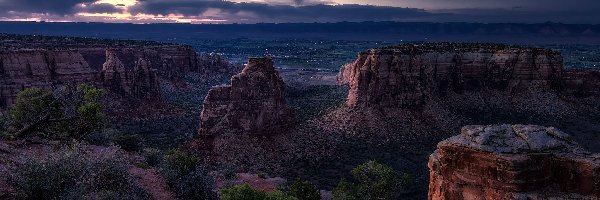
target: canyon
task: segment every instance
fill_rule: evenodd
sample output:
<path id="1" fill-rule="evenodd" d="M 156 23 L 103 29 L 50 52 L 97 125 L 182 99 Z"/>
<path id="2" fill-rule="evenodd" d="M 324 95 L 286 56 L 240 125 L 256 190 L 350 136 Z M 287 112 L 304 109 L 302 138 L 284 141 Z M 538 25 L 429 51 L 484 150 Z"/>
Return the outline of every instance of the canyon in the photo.
<path id="1" fill-rule="evenodd" d="M 590 153 L 582 148 L 567 134 L 555 128 L 529 125 L 495 125 L 493 126 L 467 126 L 462 128 L 459 135 L 450 138 L 439 143 L 438 148 L 429 158 L 430 179 L 429 192 L 429 199 L 433 200 L 452 199 L 595 199 L 600 196 L 598 185 L 600 181 L 600 155 Z"/>
<path id="2" fill-rule="evenodd" d="M 165 44 L 149 42 L 125 41 L 97 41 L 92 39 L 43 37 L 31 40 L 26 37 L 1 35 L 0 39 L 11 48 L 0 49 L 0 106 L 5 108 L 13 104 L 18 93 L 28 87 L 37 87 L 49 90 L 68 85 L 72 86 L 85 83 L 105 88 L 112 94 L 117 94 L 121 98 L 126 98 L 146 100 L 155 100 L 160 98 L 160 79 L 171 80 L 179 79 L 190 72 L 195 72 L 204 77 L 209 77 L 218 74 L 232 74 L 235 67 L 216 54 L 201 54 L 194 51 L 190 46 Z"/>

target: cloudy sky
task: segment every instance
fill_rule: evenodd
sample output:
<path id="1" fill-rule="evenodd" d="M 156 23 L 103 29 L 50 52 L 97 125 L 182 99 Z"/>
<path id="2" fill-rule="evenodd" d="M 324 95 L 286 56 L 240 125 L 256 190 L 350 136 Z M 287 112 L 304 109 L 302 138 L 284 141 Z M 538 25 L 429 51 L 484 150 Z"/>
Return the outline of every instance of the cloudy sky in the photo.
<path id="1" fill-rule="evenodd" d="M 233 23 L 288 22 L 328 22 L 351 21 L 419 21 L 452 22 L 460 21 L 473 22 L 516 22 L 533 23 L 540 22 L 587 23 L 600 24 L 600 0 L 0 0 L 0 20 L 51 21 L 106 22 L 151 23 Z"/>

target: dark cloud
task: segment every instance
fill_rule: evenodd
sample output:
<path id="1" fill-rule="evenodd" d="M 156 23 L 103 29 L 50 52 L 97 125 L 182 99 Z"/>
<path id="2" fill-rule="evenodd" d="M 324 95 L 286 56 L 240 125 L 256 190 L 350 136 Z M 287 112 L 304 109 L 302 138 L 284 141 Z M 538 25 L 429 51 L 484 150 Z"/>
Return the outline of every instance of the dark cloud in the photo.
<path id="1" fill-rule="evenodd" d="M 97 0 L 0 0 L 0 15 L 6 16 L 10 12 L 18 12 L 22 13 L 26 12 L 31 13 L 43 13 L 57 15 L 70 15 L 76 12 L 79 4 L 84 3 L 92 3 Z"/>
<path id="2" fill-rule="evenodd" d="M 261 3 L 236 3 L 227 1 L 215 0 L 143 0 L 128 9 L 134 14 L 142 13 L 149 14 L 158 14 L 162 15 L 177 14 L 188 16 L 202 16 L 207 17 L 207 12 L 212 19 L 247 22 L 326 22 L 349 21 L 403 21 L 425 16 L 432 15 L 423 10 L 406 8 L 363 5 L 333 5 L 315 4 L 302 6 L 280 5 L 276 5 Z M 302 0 L 297 3 L 304 3 Z"/>

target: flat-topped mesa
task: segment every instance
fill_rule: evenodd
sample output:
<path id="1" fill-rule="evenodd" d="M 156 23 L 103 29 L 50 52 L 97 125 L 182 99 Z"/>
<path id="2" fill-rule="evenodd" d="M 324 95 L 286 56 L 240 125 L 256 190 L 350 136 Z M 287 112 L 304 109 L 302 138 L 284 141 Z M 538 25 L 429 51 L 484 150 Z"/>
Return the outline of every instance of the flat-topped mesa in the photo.
<path id="1" fill-rule="evenodd" d="M 375 106 L 390 107 L 411 107 L 423 105 L 425 101 L 436 95 L 443 95 L 449 92 L 458 92 L 478 90 L 495 90 L 508 92 L 547 91 L 556 89 L 560 83 L 560 78 L 563 67 L 561 53 L 551 50 L 535 48 L 522 48 L 493 44 L 443 43 L 428 43 L 424 44 L 409 44 L 386 48 L 369 50 L 358 54 L 358 59 L 351 64 L 343 66 L 338 77 L 339 83 L 347 83 L 351 86 L 346 104 L 351 107 L 371 107 Z"/>
<path id="2" fill-rule="evenodd" d="M 430 157 L 429 162 L 430 175 L 429 198 L 433 200 L 452 199 L 592 199 L 600 197 L 600 155 L 590 153 L 584 150 L 566 134 L 554 128 L 529 125 L 497 125 L 495 126 L 467 126 L 462 129 L 460 135 L 452 137 L 439 143 L 438 148 Z"/>
<path id="3" fill-rule="evenodd" d="M 287 104 L 284 97 L 284 82 L 273 66 L 273 62 L 271 58 L 251 58 L 241 73 L 236 75 L 231 78 L 231 85 L 225 86 L 216 86 L 211 89 L 205 99 L 201 116 L 199 134 L 203 136 L 214 136 L 226 133 L 243 133 L 261 135 L 270 135 L 280 133 L 291 127 L 294 123 L 294 118 L 293 111 Z"/>

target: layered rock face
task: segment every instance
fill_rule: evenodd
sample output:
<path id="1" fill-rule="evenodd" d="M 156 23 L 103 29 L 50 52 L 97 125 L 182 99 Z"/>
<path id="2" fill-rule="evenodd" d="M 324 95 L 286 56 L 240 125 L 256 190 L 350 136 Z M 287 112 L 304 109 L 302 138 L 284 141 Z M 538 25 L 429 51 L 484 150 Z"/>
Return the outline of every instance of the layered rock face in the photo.
<path id="1" fill-rule="evenodd" d="M 351 86 L 346 104 L 352 107 L 411 107 L 423 105 L 427 99 L 450 92 L 457 92 L 479 90 L 496 90 L 510 93 L 532 91 L 549 91 L 557 88 L 561 81 L 562 63 L 562 58 L 559 52 L 544 49 L 530 48 L 517 48 L 506 46 L 489 44 L 447 43 L 435 44 L 413 44 L 381 49 L 374 49 L 360 53 L 358 58 L 354 63 L 343 66 L 338 77 L 338 82 L 347 83 Z"/>
<path id="2" fill-rule="evenodd" d="M 133 69 L 127 70 L 125 66 L 117 56 L 116 52 L 112 50 L 106 50 L 106 56 L 107 60 L 103 65 L 101 75 L 103 86 L 112 92 L 129 96 L 131 97 L 147 99 L 154 99 L 160 97 L 157 69 L 151 69 L 149 63 L 145 59 L 141 58 L 137 61 L 136 61 Z"/>
<path id="3" fill-rule="evenodd" d="M 18 51 L 12 51 L 0 52 L 0 107 L 5 107 L 13 104 L 18 93 L 24 89 L 30 87 L 37 87 L 49 90 L 53 89 L 57 85 L 68 85 L 66 84 L 76 85 L 82 83 L 87 83 L 96 84 L 97 71 L 91 68 L 79 52 L 75 51 L 63 50 L 50 51 L 52 50 L 20 50 Z"/>
<path id="4" fill-rule="evenodd" d="M 207 136 L 213 136 L 225 133 L 242 133 L 262 135 L 267 135 L 276 134 L 283 131 L 292 126 L 294 121 L 293 110 L 287 106 L 284 96 L 284 82 L 273 66 L 273 62 L 271 58 L 251 58 L 241 73 L 236 75 L 231 78 L 231 85 L 212 87 L 204 101 L 199 132 L 200 135 Z"/>
<path id="5" fill-rule="evenodd" d="M 18 93 L 27 87 L 39 87 L 50 91 L 60 85 L 77 85 L 83 83 L 106 87 L 109 91 L 139 99 L 155 99 L 160 97 L 159 77 L 170 79 L 177 79 L 190 72 L 195 72 L 205 77 L 210 77 L 223 74 L 233 74 L 235 67 L 216 54 L 207 55 L 196 53 L 190 46 L 172 45 L 165 45 L 153 43 L 147 45 L 143 44 L 129 44 L 125 41 L 113 41 L 106 44 L 82 44 L 65 41 L 52 48 L 70 47 L 63 50 L 46 50 L 42 49 L 30 50 L 0 50 L 0 108 L 5 108 L 13 104 Z M 44 44 L 44 42 L 31 44 L 33 46 Z M 46 46 L 52 46 L 53 39 Z M 25 40 L 23 46 L 30 46 Z"/>
<path id="6" fill-rule="evenodd" d="M 600 197 L 600 155 L 587 152 L 572 140 L 570 136 L 554 128 L 528 125 L 499 125 L 497 126 L 469 126 L 462 128 L 461 134 L 440 142 L 436 151 L 430 156 L 429 163 L 430 174 L 429 199 L 576 199 L 594 199 Z"/>

